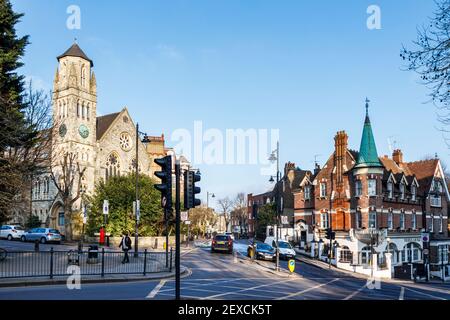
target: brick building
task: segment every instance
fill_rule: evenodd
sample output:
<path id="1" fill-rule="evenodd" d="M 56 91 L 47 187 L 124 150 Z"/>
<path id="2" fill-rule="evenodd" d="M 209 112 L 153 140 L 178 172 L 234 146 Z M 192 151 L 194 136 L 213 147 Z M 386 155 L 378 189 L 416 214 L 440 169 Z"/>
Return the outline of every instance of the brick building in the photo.
<path id="1" fill-rule="evenodd" d="M 316 167 L 314 174 L 308 174 L 293 188 L 295 224 L 295 231 L 301 235 L 297 238 L 301 248 L 315 257 L 326 259 L 331 244 L 333 256 L 332 262 L 340 267 L 365 273 L 372 272 L 374 263 L 381 273 L 383 266 L 390 265 L 384 275 L 391 278 L 395 267 L 405 263 L 420 263 L 428 260 L 430 274 L 439 277 L 449 277 L 448 254 L 450 243 L 448 231 L 448 208 L 449 194 L 443 170 L 439 158 L 414 162 L 404 162 L 402 150 L 395 150 L 391 159 L 387 156 L 378 157 L 375 141 L 368 113 L 368 100 L 366 106 L 366 115 L 359 152 L 348 149 L 348 135 L 343 131 L 338 132 L 334 139 L 335 149 L 322 168 Z M 328 228 L 335 232 L 335 240 L 331 242 L 325 236 Z"/>

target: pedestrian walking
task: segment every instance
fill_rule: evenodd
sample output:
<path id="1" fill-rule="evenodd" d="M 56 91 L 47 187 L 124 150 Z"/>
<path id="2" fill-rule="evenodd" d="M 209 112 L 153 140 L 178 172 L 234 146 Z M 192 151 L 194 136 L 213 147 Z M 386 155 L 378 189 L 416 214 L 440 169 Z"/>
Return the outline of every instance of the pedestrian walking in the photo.
<path id="1" fill-rule="evenodd" d="M 120 243 L 119 248 L 123 248 L 122 249 L 124 253 L 124 257 L 122 261 L 122 264 L 127 263 L 129 263 L 129 258 L 128 251 L 131 250 L 132 246 L 131 238 L 129 237 L 129 233 L 127 232 L 126 234 L 125 232 Z"/>

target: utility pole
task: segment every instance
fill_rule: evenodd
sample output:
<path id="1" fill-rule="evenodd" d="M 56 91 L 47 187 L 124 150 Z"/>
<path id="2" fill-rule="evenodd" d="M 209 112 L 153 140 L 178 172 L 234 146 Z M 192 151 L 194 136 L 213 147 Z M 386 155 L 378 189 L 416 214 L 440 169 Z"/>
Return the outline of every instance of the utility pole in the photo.
<path id="1" fill-rule="evenodd" d="M 280 203 L 280 196 L 279 183 L 280 179 L 279 162 L 279 141 L 277 141 L 277 147 L 275 151 L 274 150 L 268 160 L 272 162 L 272 163 L 276 160 L 277 165 L 276 182 L 275 188 L 276 188 L 275 196 L 276 200 L 276 246 L 277 244 L 276 253 L 276 271 L 279 271 L 279 245 L 278 240 L 279 242 L 280 226 L 280 209 L 279 211 Z M 274 182 L 272 176 L 270 180 L 270 182 Z"/>

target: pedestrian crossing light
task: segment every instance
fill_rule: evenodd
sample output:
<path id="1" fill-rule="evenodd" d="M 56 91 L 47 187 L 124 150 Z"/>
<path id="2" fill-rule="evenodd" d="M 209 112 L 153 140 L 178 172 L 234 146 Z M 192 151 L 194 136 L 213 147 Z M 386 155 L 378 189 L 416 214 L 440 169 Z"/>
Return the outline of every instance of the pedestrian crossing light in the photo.
<path id="1" fill-rule="evenodd" d="M 161 171 L 155 172 L 155 176 L 161 179 L 161 183 L 154 186 L 157 190 L 161 192 L 161 206 L 166 209 L 170 210 L 172 207 L 172 156 L 167 156 L 162 158 L 156 159 L 153 161 L 161 167 Z"/>
<path id="2" fill-rule="evenodd" d="M 188 170 L 190 171 L 185 171 L 184 176 L 184 204 L 185 210 L 187 210 L 195 207 L 200 205 L 201 204 L 201 200 L 195 198 L 196 194 L 198 194 L 201 192 L 201 188 L 196 186 L 195 187 L 195 183 L 200 181 L 201 179 L 201 175 L 192 171 Z"/>

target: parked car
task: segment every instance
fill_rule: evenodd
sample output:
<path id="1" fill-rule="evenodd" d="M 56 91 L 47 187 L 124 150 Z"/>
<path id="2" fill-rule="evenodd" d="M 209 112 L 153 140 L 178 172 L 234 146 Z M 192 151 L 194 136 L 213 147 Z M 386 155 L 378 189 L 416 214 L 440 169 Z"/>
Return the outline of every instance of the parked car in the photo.
<path id="1" fill-rule="evenodd" d="M 274 248 L 270 245 L 266 243 L 258 242 L 257 243 L 249 245 L 247 251 L 248 256 L 251 258 L 252 256 L 252 251 L 255 250 L 255 258 L 257 259 L 274 261 L 276 258 L 276 253 Z"/>
<path id="2" fill-rule="evenodd" d="M 264 242 L 267 244 L 271 245 L 276 251 L 277 247 L 279 251 L 279 255 L 281 259 L 291 259 L 295 258 L 296 254 L 296 253 L 288 241 L 280 239 L 278 239 L 278 245 L 275 237 L 267 237 Z"/>
<path id="3" fill-rule="evenodd" d="M 224 234 L 230 237 L 231 237 L 231 238 L 234 242 L 235 239 L 234 234 L 230 232 L 228 232 Z"/>
<path id="4" fill-rule="evenodd" d="M 22 242 L 29 241 L 35 241 L 37 240 L 44 244 L 44 243 L 51 242 L 61 243 L 62 239 L 62 237 L 59 231 L 55 229 L 47 228 L 34 228 L 24 233 L 21 237 Z"/>
<path id="5" fill-rule="evenodd" d="M 211 245 L 211 252 L 222 251 L 227 251 L 228 253 L 232 253 L 233 251 L 233 240 L 230 236 L 225 234 L 226 235 L 216 235 L 213 239 Z"/>
<path id="6" fill-rule="evenodd" d="M 0 238 L 6 239 L 12 241 L 10 240 L 17 239 L 21 239 L 21 236 L 25 233 L 25 229 L 20 226 L 16 225 L 4 225 L 0 227 Z"/>

